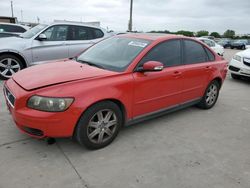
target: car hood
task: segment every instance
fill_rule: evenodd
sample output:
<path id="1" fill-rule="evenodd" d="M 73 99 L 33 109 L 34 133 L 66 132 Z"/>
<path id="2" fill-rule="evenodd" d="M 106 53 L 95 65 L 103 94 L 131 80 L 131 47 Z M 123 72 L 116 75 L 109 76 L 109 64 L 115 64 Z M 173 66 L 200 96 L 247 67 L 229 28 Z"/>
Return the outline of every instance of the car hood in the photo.
<path id="1" fill-rule="evenodd" d="M 0 51 L 1 49 L 18 48 L 24 49 L 26 48 L 28 43 L 29 43 L 30 39 L 20 38 L 22 37 L 10 36 L 12 37 L 8 37 L 0 38 Z"/>
<path id="2" fill-rule="evenodd" d="M 111 75 L 117 74 L 118 73 L 106 70 L 84 64 L 79 63 L 73 60 L 59 61 L 41 65 L 37 65 L 23 70 L 13 75 L 13 80 L 24 89 L 29 91 L 57 84 L 60 84 L 73 81 L 87 79 L 98 78 Z"/>
<path id="3" fill-rule="evenodd" d="M 250 49 L 248 49 L 237 53 L 237 55 L 239 55 L 243 57 L 250 58 Z"/>

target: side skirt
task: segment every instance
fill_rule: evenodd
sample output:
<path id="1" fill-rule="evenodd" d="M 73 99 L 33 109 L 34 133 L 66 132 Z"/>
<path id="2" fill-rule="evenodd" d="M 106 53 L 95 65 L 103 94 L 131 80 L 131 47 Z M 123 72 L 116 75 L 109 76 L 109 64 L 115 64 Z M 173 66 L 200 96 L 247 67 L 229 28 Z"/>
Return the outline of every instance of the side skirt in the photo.
<path id="1" fill-rule="evenodd" d="M 200 102 L 202 98 L 198 98 L 200 99 L 191 100 L 193 101 L 188 101 L 188 102 L 173 106 L 163 109 L 153 112 L 143 115 L 135 117 L 135 118 L 128 120 L 125 124 L 125 126 L 127 126 L 138 123 L 144 121 L 148 120 L 161 116 L 186 108 L 194 105 Z"/>

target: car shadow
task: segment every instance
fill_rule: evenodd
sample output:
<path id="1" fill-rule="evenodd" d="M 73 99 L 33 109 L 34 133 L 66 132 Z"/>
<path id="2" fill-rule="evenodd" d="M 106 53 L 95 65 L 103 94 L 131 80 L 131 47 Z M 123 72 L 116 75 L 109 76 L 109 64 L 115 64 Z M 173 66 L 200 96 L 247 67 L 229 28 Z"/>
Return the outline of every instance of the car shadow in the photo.
<path id="1" fill-rule="evenodd" d="M 132 138 L 134 134 L 138 135 L 139 137 L 140 133 L 142 138 L 146 131 L 153 131 L 158 127 L 166 126 L 167 123 L 171 124 L 178 118 L 182 116 L 188 112 L 188 111 L 192 111 L 193 113 L 197 111 L 201 111 L 202 110 L 194 106 L 192 106 L 180 110 L 163 115 L 160 116 L 155 118 L 143 121 L 128 126 L 124 126 L 122 127 L 120 132 L 116 139 L 108 146 L 104 148 L 97 150 L 89 150 L 82 146 L 73 139 L 65 138 L 60 138 L 56 139 L 56 144 L 59 144 L 63 151 L 64 149 L 67 154 L 67 150 L 74 151 L 75 154 L 83 154 L 83 153 L 99 151 L 104 150 L 108 148 L 119 148 L 119 145 L 123 145 L 122 141 Z"/>
<path id="2" fill-rule="evenodd" d="M 230 77 L 229 78 L 228 80 L 232 81 L 230 82 L 235 82 L 243 84 L 250 85 L 250 77 L 243 77 L 239 79 L 234 79 Z"/>

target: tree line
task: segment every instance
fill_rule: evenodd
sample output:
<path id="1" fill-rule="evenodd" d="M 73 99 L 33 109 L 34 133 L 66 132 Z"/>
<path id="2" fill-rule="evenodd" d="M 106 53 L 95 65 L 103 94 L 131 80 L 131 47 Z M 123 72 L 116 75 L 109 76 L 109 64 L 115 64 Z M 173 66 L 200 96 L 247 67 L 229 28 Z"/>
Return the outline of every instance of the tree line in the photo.
<path id="1" fill-rule="evenodd" d="M 209 33 L 209 31 L 203 30 L 196 32 L 189 31 L 183 30 L 182 30 L 175 32 L 171 32 L 167 30 L 159 31 L 150 31 L 150 33 L 160 33 L 175 34 L 187 36 L 192 37 L 210 36 L 212 36 L 216 38 L 223 38 L 240 39 L 242 38 L 246 39 L 250 39 L 250 36 L 236 36 L 236 34 L 234 30 L 227 29 L 221 36 L 218 32 L 213 32 Z"/>

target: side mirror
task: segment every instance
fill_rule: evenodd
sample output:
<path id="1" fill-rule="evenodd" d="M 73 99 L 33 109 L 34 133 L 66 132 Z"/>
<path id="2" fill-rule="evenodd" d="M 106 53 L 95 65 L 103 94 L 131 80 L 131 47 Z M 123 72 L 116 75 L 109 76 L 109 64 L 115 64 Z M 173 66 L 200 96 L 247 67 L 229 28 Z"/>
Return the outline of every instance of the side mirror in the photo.
<path id="1" fill-rule="evenodd" d="M 140 72 L 151 72 L 162 71 L 164 69 L 164 65 L 160 62 L 156 61 L 149 61 L 145 63 L 144 62 L 143 66 L 138 68 L 137 71 Z"/>
<path id="2" fill-rule="evenodd" d="M 41 34 L 38 36 L 38 40 L 43 41 L 43 40 L 47 40 L 47 36 L 45 34 Z"/>

